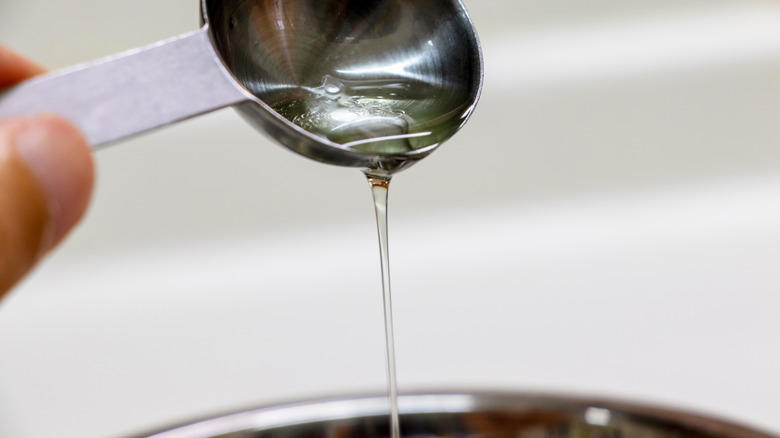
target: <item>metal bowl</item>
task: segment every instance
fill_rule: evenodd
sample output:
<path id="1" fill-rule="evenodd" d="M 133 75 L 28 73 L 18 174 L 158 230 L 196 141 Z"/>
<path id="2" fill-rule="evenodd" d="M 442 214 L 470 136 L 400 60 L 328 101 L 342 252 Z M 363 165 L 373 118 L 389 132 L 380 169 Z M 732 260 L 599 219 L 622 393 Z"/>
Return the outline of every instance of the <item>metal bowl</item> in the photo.
<path id="1" fill-rule="evenodd" d="M 736 424 L 695 414 L 608 400 L 511 393 L 477 393 L 406 394 L 400 397 L 401 433 L 404 438 L 445 437 L 494 438 L 779 438 L 773 435 Z M 384 438 L 389 434 L 388 402 L 384 396 L 325 400 L 265 407 L 213 418 L 139 436 L 149 438 Z"/>

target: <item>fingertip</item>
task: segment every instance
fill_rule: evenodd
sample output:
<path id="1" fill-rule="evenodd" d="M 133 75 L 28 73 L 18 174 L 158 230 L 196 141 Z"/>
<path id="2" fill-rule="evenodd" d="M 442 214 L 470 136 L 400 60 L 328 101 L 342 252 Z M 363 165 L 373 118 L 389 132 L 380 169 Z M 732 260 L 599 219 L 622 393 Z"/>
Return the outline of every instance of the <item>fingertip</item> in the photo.
<path id="1" fill-rule="evenodd" d="M 45 69 L 39 65 L 27 59 L 6 47 L 0 46 L 0 88 L 12 85 L 28 78 L 44 73 Z"/>
<path id="2" fill-rule="evenodd" d="M 50 220 L 50 231 L 44 243 L 44 250 L 50 249 L 61 241 L 85 214 L 92 193 L 94 181 L 94 164 L 91 150 L 79 130 L 60 116 L 47 115 L 26 120 L 17 127 L 14 137 L 16 151 L 39 183 L 46 197 Z"/>

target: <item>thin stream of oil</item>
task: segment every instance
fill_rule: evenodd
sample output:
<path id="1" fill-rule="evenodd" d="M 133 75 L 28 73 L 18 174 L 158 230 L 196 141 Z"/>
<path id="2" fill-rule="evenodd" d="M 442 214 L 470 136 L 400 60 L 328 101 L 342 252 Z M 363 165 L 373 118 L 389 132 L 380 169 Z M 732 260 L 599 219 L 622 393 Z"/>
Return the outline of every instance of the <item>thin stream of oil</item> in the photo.
<path id="1" fill-rule="evenodd" d="M 367 174 L 369 184 L 372 191 L 375 209 L 380 250 L 381 269 L 383 292 L 384 314 L 386 345 L 386 360 L 388 389 L 390 408 L 390 438 L 400 438 L 400 424 L 398 402 L 394 334 L 389 262 L 387 204 L 390 178 Z"/>
<path id="2" fill-rule="evenodd" d="M 302 94 L 298 98 L 281 102 L 273 107 L 277 112 L 295 124 L 313 133 L 353 149 L 378 154 L 406 154 L 420 148 L 432 145 L 454 127 L 447 124 L 436 125 L 420 124 L 417 120 L 427 120 L 431 118 L 428 112 L 437 110 L 427 104 L 438 91 L 429 84 L 422 84 L 409 81 L 349 81 L 326 75 L 318 87 L 302 89 Z M 389 262 L 387 205 L 390 171 L 366 171 L 374 200 L 380 249 L 385 326 L 387 379 L 390 410 L 390 438 L 400 438 L 400 429 Z"/>

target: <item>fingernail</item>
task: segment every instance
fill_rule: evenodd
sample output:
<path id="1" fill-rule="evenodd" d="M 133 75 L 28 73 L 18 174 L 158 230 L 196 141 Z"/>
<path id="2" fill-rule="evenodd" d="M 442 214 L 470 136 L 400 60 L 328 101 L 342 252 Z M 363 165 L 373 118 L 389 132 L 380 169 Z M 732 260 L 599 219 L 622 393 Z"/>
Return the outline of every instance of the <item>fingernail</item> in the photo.
<path id="1" fill-rule="evenodd" d="M 39 182 L 46 197 L 51 223 L 46 246 L 49 248 L 59 242 L 78 221 L 86 209 L 90 197 L 94 170 L 90 151 L 81 134 L 71 125 L 63 119 L 53 116 L 47 116 L 28 120 L 15 134 L 14 143 L 18 154 Z"/>

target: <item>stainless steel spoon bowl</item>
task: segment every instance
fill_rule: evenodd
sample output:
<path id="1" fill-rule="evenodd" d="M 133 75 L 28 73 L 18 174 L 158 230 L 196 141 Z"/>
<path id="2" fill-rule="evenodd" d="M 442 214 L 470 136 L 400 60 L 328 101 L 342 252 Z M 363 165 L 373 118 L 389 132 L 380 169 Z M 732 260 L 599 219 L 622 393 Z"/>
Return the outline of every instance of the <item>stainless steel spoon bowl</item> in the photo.
<path id="1" fill-rule="evenodd" d="M 30 115 L 48 111 L 63 114 L 79 126 L 95 148 L 168 124 L 232 105 L 251 123 L 294 152 L 331 164 L 396 171 L 422 158 L 455 133 L 469 117 L 478 98 L 482 82 L 482 59 L 476 31 L 461 1 L 454 0 L 202 0 L 203 27 L 198 31 L 99 61 L 27 81 L 0 95 L 0 117 Z"/>
<path id="2" fill-rule="evenodd" d="M 774 435 L 722 420 L 684 412 L 606 400 L 509 393 L 467 392 L 404 395 L 400 399 L 402 437 L 417 438 L 742 438 L 779 438 Z M 282 405 L 256 409 L 195 422 L 166 430 L 139 435 L 138 438 L 302 438 L 325 437 L 354 438 L 387 438 L 389 431 L 389 417 L 386 397 L 364 397 Z"/>

